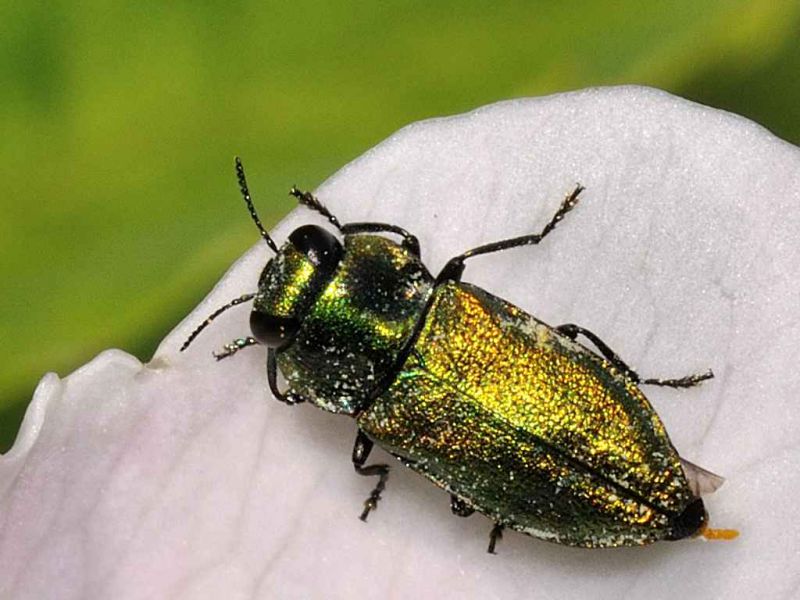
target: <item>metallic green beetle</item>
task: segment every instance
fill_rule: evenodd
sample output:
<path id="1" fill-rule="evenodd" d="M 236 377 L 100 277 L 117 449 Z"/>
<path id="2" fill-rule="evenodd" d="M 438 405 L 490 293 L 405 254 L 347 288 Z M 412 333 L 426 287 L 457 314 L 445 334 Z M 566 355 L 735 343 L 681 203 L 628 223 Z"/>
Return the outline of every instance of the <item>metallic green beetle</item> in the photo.
<path id="1" fill-rule="evenodd" d="M 344 237 L 344 244 L 323 228 L 309 224 L 296 229 L 279 249 L 261 225 L 250 198 L 241 161 L 235 163 L 241 190 L 252 218 L 275 255 L 264 267 L 256 293 L 246 294 L 221 307 L 192 333 L 182 350 L 222 311 L 253 299 L 250 321 L 252 336 L 235 340 L 217 358 L 229 356 L 242 348 L 259 343 L 268 347 L 267 374 L 272 393 L 287 405 L 308 402 L 326 410 L 355 418 L 358 429 L 352 460 L 358 474 L 378 477 L 378 483 L 365 503 L 362 520 L 375 508 L 385 487 L 389 466 L 382 464 L 364 466 L 374 442 L 451 494 L 451 511 L 463 517 L 477 510 L 493 520 L 489 552 L 506 527 L 554 542 L 587 548 L 637 545 L 698 535 L 706 529 L 707 514 L 699 494 L 719 485 L 722 479 L 680 459 L 656 413 L 639 388 L 640 383 L 687 388 L 713 376 L 711 372 L 672 380 L 642 379 L 592 332 L 572 324 L 551 327 L 488 292 L 460 280 L 467 258 L 541 241 L 576 204 L 582 187 L 571 192 L 541 232 L 475 248 L 450 260 L 435 278 L 421 262 L 417 238 L 397 226 L 378 223 L 341 224 L 312 194 L 291 189 L 300 202 L 323 215 Z M 599 354 L 575 341 L 579 334 L 594 343 Z M 686 473 L 706 482 L 705 488 L 691 485 Z M 278 369 L 288 384 L 286 392 L 278 389 Z M 374 233 L 399 234 L 400 244 Z"/>

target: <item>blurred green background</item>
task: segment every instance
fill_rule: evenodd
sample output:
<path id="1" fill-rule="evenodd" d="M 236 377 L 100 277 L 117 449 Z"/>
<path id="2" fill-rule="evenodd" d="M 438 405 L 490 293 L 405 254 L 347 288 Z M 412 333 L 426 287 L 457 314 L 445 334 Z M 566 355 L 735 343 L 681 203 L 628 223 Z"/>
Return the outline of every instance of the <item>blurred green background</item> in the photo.
<path id="1" fill-rule="evenodd" d="M 229 264 L 256 240 L 256 233 L 241 206 L 232 171 L 232 156 L 242 154 L 264 223 L 272 225 L 295 205 L 285 194 L 292 182 L 312 189 L 334 171 L 407 123 L 428 117 L 458 113 L 505 98 L 548 94 L 588 86 L 627 83 L 646 84 L 748 116 L 795 144 L 800 140 L 800 4 L 796 0 L 557 2 L 200 2 L 172 3 L 26 2 L 15 0 L 0 4 L 0 162 L 1 176 L 0 265 L 4 284 L 0 300 L 0 453 L 10 447 L 37 380 L 49 369 L 65 375 L 106 347 L 120 347 L 147 360 L 161 338 L 201 299 Z"/>

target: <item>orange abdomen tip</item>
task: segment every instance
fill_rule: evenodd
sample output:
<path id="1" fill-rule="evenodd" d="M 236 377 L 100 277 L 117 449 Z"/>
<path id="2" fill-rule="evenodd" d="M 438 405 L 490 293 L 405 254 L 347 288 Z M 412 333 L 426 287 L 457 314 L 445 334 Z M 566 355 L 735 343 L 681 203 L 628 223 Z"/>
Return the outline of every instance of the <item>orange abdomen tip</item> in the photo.
<path id="1" fill-rule="evenodd" d="M 718 529 L 706 528 L 702 531 L 702 535 L 705 539 L 712 540 L 724 540 L 728 541 L 737 538 L 739 535 L 739 531 L 734 529 Z"/>

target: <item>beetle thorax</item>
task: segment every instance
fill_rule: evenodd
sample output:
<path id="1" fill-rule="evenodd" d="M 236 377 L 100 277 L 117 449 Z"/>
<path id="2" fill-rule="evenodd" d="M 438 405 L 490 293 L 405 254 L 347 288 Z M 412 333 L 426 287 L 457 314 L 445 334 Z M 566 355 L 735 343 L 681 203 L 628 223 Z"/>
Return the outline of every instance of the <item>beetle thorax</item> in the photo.
<path id="1" fill-rule="evenodd" d="M 433 284 L 432 278 L 419 259 L 401 246 L 385 238 L 371 235 L 346 236 L 344 253 L 335 271 L 310 304 L 305 307 L 302 323 L 293 341 L 278 352 L 278 365 L 292 390 L 324 409 L 336 413 L 355 414 L 364 408 L 370 396 L 395 367 L 400 354 L 413 334 L 422 315 Z M 300 293 L 286 291 L 265 293 L 276 308 L 292 294 L 299 294 L 293 302 L 296 307 L 308 300 Z M 261 277 L 265 283 L 273 276 L 268 274 Z M 301 281 L 300 275 L 295 275 L 293 281 Z M 282 276 L 283 285 L 290 280 Z M 301 273 L 299 266 L 294 272 Z"/>

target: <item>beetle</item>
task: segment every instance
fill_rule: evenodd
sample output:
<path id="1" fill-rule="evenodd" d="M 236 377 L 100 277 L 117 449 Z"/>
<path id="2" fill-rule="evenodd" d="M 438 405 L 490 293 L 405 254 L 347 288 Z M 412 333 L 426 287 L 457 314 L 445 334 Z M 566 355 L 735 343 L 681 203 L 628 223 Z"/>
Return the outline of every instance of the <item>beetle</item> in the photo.
<path id="1" fill-rule="evenodd" d="M 189 335 L 181 352 L 222 312 L 251 300 L 250 336 L 236 339 L 215 356 L 219 360 L 257 343 L 267 347 L 267 379 L 274 397 L 288 405 L 305 403 L 354 418 L 358 429 L 351 458 L 356 474 L 378 478 L 359 518 L 365 521 L 384 491 L 389 472 L 388 464 L 365 464 L 375 443 L 449 493 L 452 513 L 465 518 L 477 510 L 493 520 L 488 551 L 492 554 L 505 527 L 562 544 L 589 548 L 642 545 L 661 540 L 677 540 L 702 534 L 709 538 L 732 538 L 736 532 L 707 528 L 708 517 L 701 495 L 718 487 L 723 479 L 680 458 L 662 423 L 640 388 L 644 385 L 689 388 L 713 377 L 712 371 L 675 379 L 642 378 L 593 332 L 574 324 L 549 326 L 515 306 L 462 279 L 466 262 L 474 257 L 541 242 L 576 205 L 583 188 L 576 185 L 541 231 L 476 247 L 450 259 L 435 277 L 422 263 L 418 238 L 397 225 L 369 222 L 342 224 L 313 194 L 291 188 L 299 203 L 324 216 L 344 239 L 317 225 L 298 226 L 280 248 L 266 232 L 254 207 L 240 159 L 235 164 L 241 194 L 262 238 L 274 254 L 261 272 L 257 291 L 242 295 L 215 311 Z M 288 386 L 283 391 L 278 384 L 279 370 Z M 595 350 L 578 341 L 585 338 Z"/>

